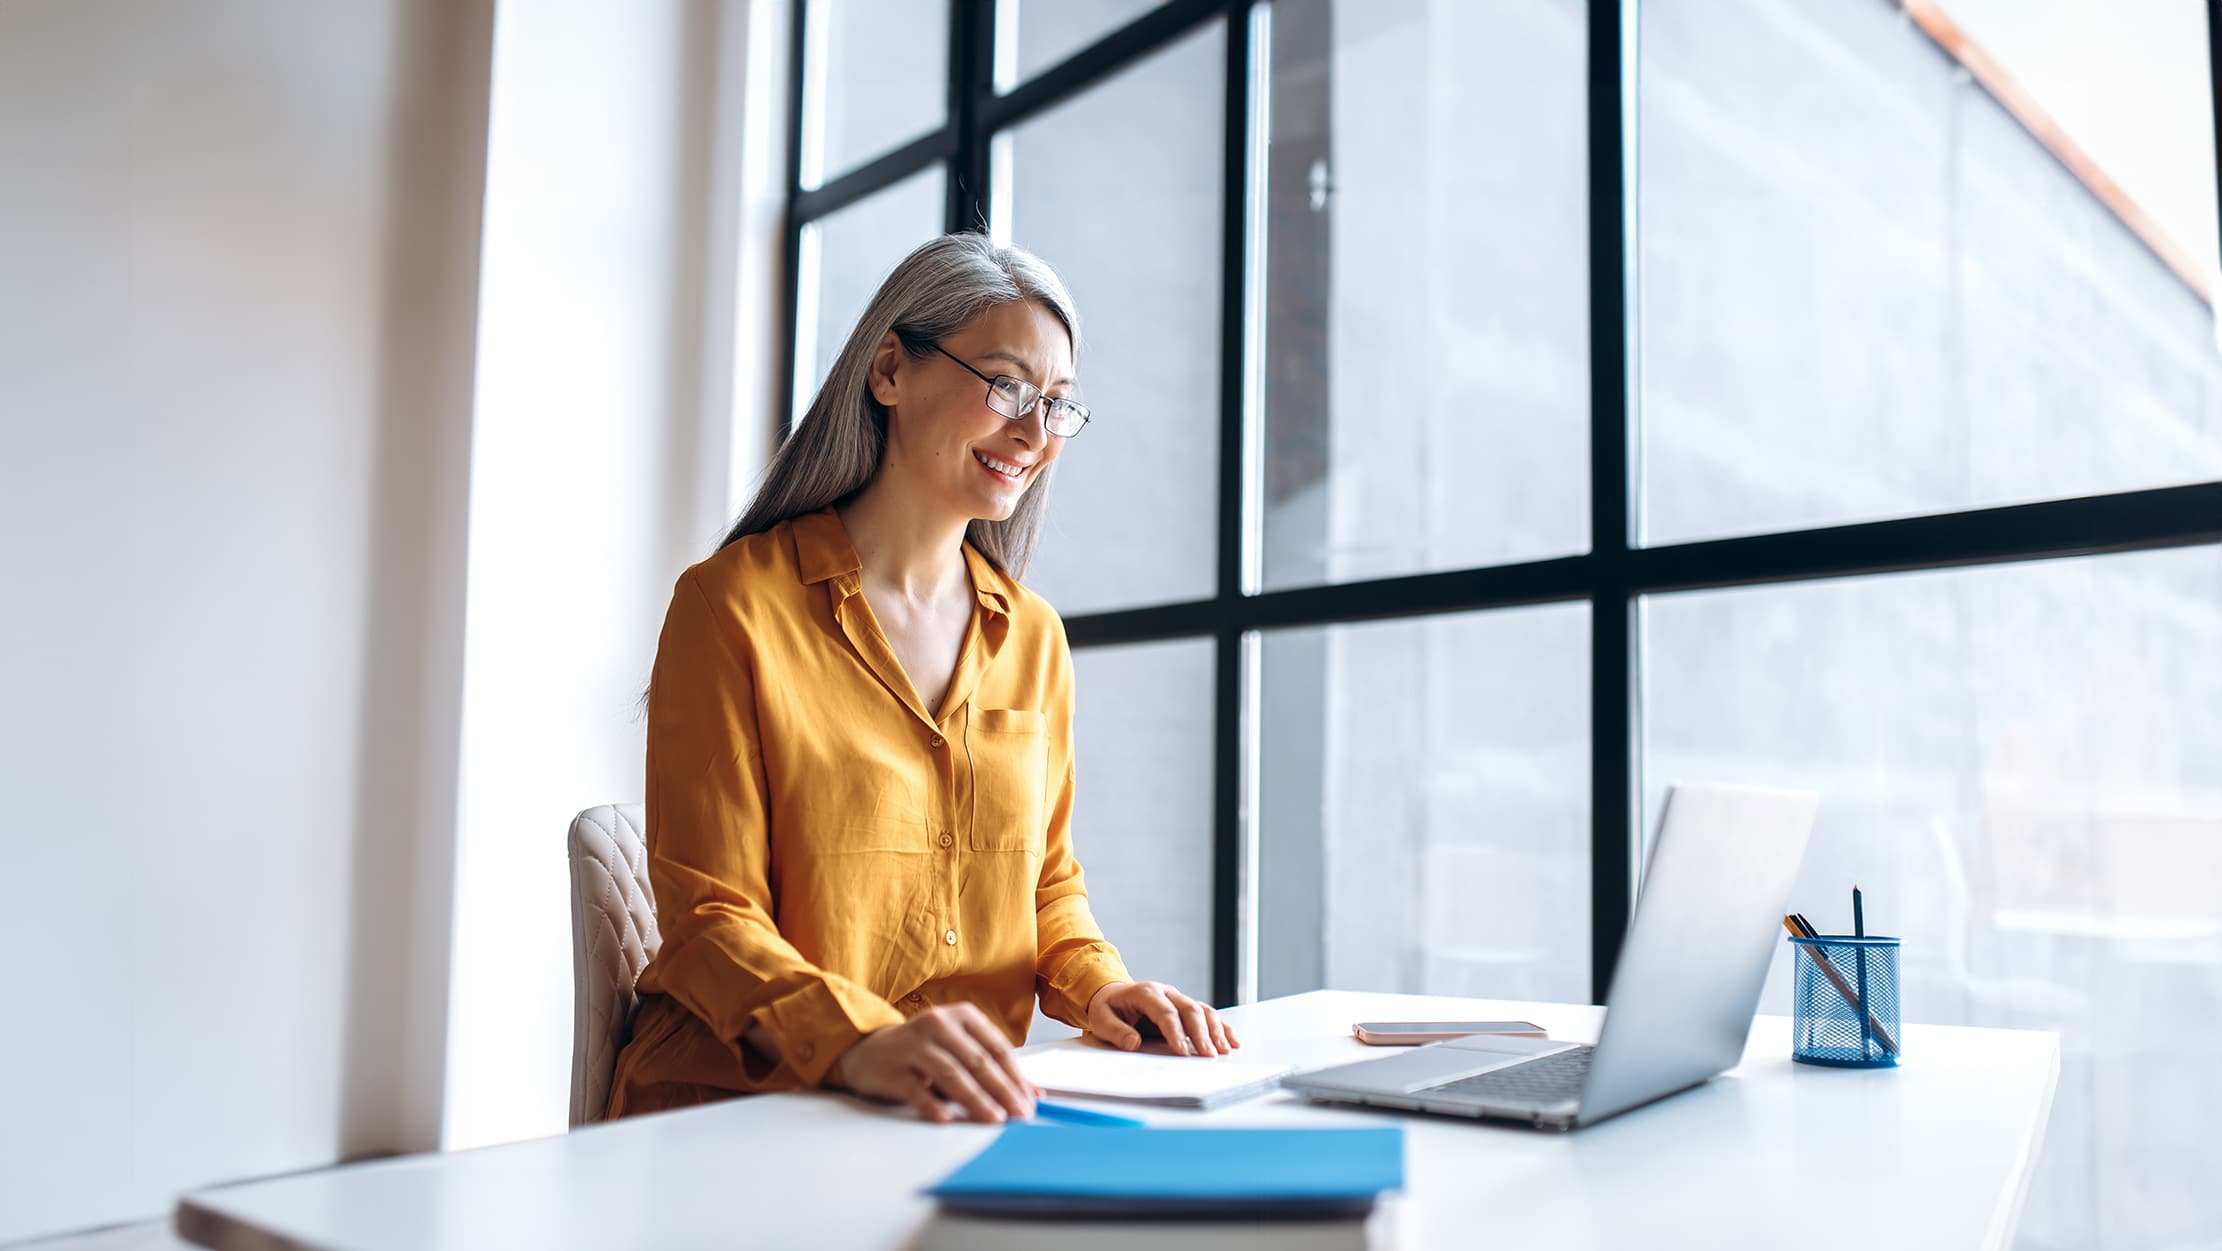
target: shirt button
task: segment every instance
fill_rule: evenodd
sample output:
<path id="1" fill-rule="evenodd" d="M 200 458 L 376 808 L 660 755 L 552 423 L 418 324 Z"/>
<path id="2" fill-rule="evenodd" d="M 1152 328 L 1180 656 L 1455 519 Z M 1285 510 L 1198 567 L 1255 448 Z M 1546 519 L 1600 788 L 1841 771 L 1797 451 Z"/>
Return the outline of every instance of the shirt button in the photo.
<path id="1" fill-rule="evenodd" d="M 945 944 L 955 946 L 958 940 L 956 931 L 952 929 L 945 931 L 944 938 Z"/>
<path id="2" fill-rule="evenodd" d="M 954 840 L 952 834 L 945 832 L 939 836 L 939 842 L 942 847 L 947 848 L 953 845 Z"/>
<path id="3" fill-rule="evenodd" d="M 929 742 L 931 747 L 938 750 L 945 746 L 945 741 L 940 735 L 935 735 L 930 738 Z"/>
<path id="4" fill-rule="evenodd" d="M 814 1044 L 806 1042 L 800 1045 L 797 1052 L 798 1059 L 804 1062 L 810 1061 L 814 1055 Z"/>

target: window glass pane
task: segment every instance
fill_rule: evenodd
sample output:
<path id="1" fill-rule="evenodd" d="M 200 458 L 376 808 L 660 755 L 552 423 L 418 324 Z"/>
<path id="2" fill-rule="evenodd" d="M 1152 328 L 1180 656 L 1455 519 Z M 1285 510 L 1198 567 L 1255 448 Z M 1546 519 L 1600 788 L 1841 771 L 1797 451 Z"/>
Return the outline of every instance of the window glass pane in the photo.
<path id="1" fill-rule="evenodd" d="M 2184 1247 L 2222 1242 L 2222 1145 L 2209 1128 L 2222 1099 L 2222 1073 L 2212 1063 L 2222 1015 L 2222 550 L 2211 547 L 1959 571 L 1656 597 L 1645 606 L 1645 797 L 1654 821 L 1665 782 L 1685 778 L 1804 786 L 1821 792 L 1821 811 L 1792 903 L 1827 931 L 1849 925 L 1849 887 L 1860 885 L 1870 930 L 1901 936 L 1905 1020 L 2061 1030 L 2063 1071 L 2017 1245 L 2035 1247 Z M 1788 958 L 1779 955 L 1761 1010 L 1788 1013 Z"/>
<path id="2" fill-rule="evenodd" d="M 1257 693 L 1258 994 L 1268 998 L 1322 987 L 1435 994 L 1588 1002 L 1590 957 L 1589 620 L 1586 602 L 1355 625 L 1269 631 L 1262 636 Z"/>
<path id="3" fill-rule="evenodd" d="M 1368 0 L 1280 0 L 1271 15 L 1271 148 L 1267 174 L 1263 429 L 1262 584 L 1270 589 L 1570 554 L 1587 550 L 1589 378 L 1584 5 L 1571 0 L 1510 0 L 1486 4 L 1378 4 Z"/>
<path id="4" fill-rule="evenodd" d="M 2128 5 L 2093 4 L 2085 0 L 1945 0 L 1938 12 L 1950 26 L 1916 14 L 1941 36 L 1997 63 L 1994 70 L 1970 64 L 1977 77 L 2006 91 L 2018 88 L 2114 183 L 2124 199 L 2152 218 L 2154 243 L 2183 251 L 2177 259 L 2214 273 L 2222 248 L 2217 232 L 2216 181 L 2206 163 L 2214 152 L 2209 67 L 2196 42 L 2207 32 L 2194 0 L 2154 0 Z"/>
<path id="5" fill-rule="evenodd" d="M 914 249 L 942 232 L 945 181 L 942 166 L 938 164 L 806 226 L 802 229 L 797 318 L 795 419 L 799 418 L 826 377 L 867 304 L 896 264 Z"/>
<path id="6" fill-rule="evenodd" d="M 1214 645 L 1209 639 L 1081 649 L 1074 652 L 1076 690 L 1074 847 L 1086 876 L 1091 909 L 1135 977 L 1169 983 L 1207 1002 L 1212 994 L 1213 752 Z M 1071 1035 L 1074 1031 L 1038 1015 L 1032 1040 Z"/>
<path id="7" fill-rule="evenodd" d="M 998 0 L 997 10 L 997 88 L 1004 92 L 1070 56 L 1162 4 L 1163 0 Z"/>
<path id="8" fill-rule="evenodd" d="M 1104 84 L 1012 132 L 999 160 L 1001 184 L 1011 187 L 1012 240 L 1055 265 L 1072 290 L 1083 328 L 1079 392 L 1095 413 L 1091 424 L 1066 446 L 1053 472 L 1047 527 L 1029 581 L 1066 615 L 1207 597 L 1216 587 L 1219 414 L 1221 175 L 1225 24 L 1216 21 Z"/>
<path id="9" fill-rule="evenodd" d="M 1651 4 L 1641 8 L 1641 417 L 1645 536 L 1656 543 L 2222 478 L 2222 361 L 2210 299 L 2217 288 L 2214 147 L 2204 24 L 2194 2 L 2100 5 L 2053 0 L 1947 0 L 1940 6 L 1740 0 L 1730 4 Z"/>
<path id="10" fill-rule="evenodd" d="M 945 125 L 947 116 L 949 15 L 947 0 L 809 0 L 802 5 L 807 23 L 804 104 L 800 186 L 814 188 Z"/>

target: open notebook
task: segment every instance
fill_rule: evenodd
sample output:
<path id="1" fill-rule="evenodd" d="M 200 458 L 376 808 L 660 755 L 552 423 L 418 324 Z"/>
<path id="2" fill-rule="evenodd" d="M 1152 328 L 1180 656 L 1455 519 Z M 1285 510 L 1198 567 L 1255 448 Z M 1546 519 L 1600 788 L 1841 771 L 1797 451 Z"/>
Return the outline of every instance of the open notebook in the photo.
<path id="1" fill-rule="evenodd" d="M 1228 1057 L 1185 1057 L 1144 1052 L 1128 1053 L 1082 1044 L 1022 1053 L 1018 1058 L 1020 1069 L 1035 1084 L 1052 1095 L 1133 1102 L 1172 1107 L 1212 1108 L 1270 1092 L 1295 1066 L 1251 1061 Z"/>

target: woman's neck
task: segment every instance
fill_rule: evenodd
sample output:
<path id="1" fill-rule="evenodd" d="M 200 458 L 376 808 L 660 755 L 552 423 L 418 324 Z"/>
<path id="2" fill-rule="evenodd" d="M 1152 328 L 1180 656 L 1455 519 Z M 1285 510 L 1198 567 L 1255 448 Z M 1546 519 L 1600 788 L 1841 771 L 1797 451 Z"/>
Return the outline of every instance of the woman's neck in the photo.
<path id="1" fill-rule="evenodd" d="M 897 485 L 885 473 L 836 511 L 859 555 L 865 577 L 907 601 L 926 605 L 967 591 L 970 575 L 961 550 L 969 519 L 941 516 L 935 510 L 903 497 Z"/>

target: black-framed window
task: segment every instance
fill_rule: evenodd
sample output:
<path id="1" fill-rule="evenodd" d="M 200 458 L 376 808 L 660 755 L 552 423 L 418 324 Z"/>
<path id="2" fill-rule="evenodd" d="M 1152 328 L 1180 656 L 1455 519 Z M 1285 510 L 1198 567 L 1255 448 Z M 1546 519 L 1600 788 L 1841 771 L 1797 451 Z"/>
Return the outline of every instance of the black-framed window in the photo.
<path id="1" fill-rule="evenodd" d="M 2214 1202 L 2129 1217 L 2083 1174 L 2098 1153 L 2168 1176 L 2222 1162 L 2151 1104 L 2148 1148 L 2104 1141 L 2091 1090 L 2188 1059 L 2148 1040 L 2222 1032 L 2222 376 L 2214 323 L 2216 3 L 2098 19 L 2049 35 L 1994 0 L 1512 0 L 1484 5 L 1297 0 L 965 0 L 894 7 L 812 0 L 795 28 L 789 286 L 800 398 L 888 264 L 934 229 L 984 229 L 1044 254 L 1071 283 L 1089 333 L 1081 374 L 1100 419 L 1064 465 L 1034 583 L 1063 611 L 1083 674 L 1081 846 L 1108 929 L 1221 1003 L 1327 985 L 1559 1000 L 1603 997 L 1665 785 L 1693 776 L 1815 786 L 1825 805 L 1801 889 L 1825 913 L 1852 877 L 1893 905 L 1926 1019 L 2062 1027 L 2069 1057 L 2045 1189 L 2024 1225 L 2038 1245 L 2143 1245 L 2222 1232 Z M 847 102 L 884 142 L 838 153 L 826 140 L 843 60 L 929 14 L 939 34 L 909 37 L 893 98 Z M 2124 72 L 2105 58 L 2133 57 L 2149 117 L 2084 109 Z M 2140 121 L 2172 136 L 2159 155 L 2108 145 Z M 919 93 L 922 49 L 945 90 Z"/>

